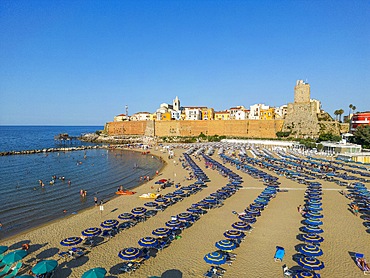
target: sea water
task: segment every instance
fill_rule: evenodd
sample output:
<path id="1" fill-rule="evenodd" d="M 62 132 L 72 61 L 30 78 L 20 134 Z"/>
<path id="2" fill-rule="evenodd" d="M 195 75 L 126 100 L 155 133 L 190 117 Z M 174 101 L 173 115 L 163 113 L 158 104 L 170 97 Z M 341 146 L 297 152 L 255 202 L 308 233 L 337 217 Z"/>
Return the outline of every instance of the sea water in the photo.
<path id="1" fill-rule="evenodd" d="M 0 231 L 0 239 L 53 220 L 73 214 L 94 205 L 94 197 L 106 201 L 114 196 L 117 189 L 120 185 L 128 189 L 136 187 L 141 183 L 140 176 L 153 176 L 156 170 L 162 168 L 162 162 L 156 157 L 135 152 L 120 150 L 92 149 L 93 150 L 43 153 L 27 155 L 13 155 L 0 157 L 0 221 L 3 225 Z M 0 151 L 40 149 L 55 147 L 53 136 L 57 134 L 66 132 L 76 136 L 83 132 L 94 132 L 96 127 L 25 127 L 0 127 Z M 80 190 L 87 190 L 86 198 L 80 197 Z M 52 185 L 51 183 L 53 175 L 57 177 Z M 39 179 L 44 183 L 44 187 L 40 186 Z M 6 137 L 8 141 L 4 143 Z M 20 138 L 16 136 L 20 134 Z"/>

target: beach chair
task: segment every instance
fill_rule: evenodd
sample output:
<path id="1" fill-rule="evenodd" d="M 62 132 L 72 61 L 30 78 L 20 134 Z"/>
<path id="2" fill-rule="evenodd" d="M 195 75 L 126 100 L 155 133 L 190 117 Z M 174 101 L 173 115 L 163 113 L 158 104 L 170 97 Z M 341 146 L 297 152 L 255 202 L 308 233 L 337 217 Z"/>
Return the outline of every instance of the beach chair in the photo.
<path id="1" fill-rule="evenodd" d="M 276 262 L 280 260 L 282 263 L 283 258 L 285 254 L 285 249 L 283 247 L 277 246 L 276 245 L 276 250 L 274 258 L 275 263 Z"/>
<path id="2" fill-rule="evenodd" d="M 10 270 L 11 269 L 11 265 L 5 265 L 5 266 L 1 272 L 0 273 L 0 277 L 7 274 Z"/>
<path id="3" fill-rule="evenodd" d="M 282 266 L 284 277 L 292 277 L 294 273 L 288 268 L 286 264 L 285 264 Z"/>
<path id="4" fill-rule="evenodd" d="M 354 255 L 356 262 L 356 263 L 361 270 L 363 271 L 364 275 L 370 275 L 370 267 L 365 258 L 364 254 L 359 253 L 355 253 Z"/>
<path id="5" fill-rule="evenodd" d="M 22 266 L 23 265 L 22 262 L 18 262 L 12 270 L 8 275 L 4 276 L 4 278 L 8 278 L 15 277 L 18 273 Z"/>

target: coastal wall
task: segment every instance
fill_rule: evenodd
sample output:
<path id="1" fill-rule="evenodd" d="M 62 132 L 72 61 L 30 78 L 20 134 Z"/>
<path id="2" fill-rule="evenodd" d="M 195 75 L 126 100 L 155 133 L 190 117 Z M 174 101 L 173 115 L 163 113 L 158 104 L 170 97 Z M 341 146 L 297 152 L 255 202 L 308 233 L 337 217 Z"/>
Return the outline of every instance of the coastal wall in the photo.
<path id="1" fill-rule="evenodd" d="M 136 121 L 110 122 L 106 124 L 106 130 L 108 134 L 112 136 L 117 135 L 137 135 L 158 136 L 162 137 L 167 136 L 197 136 L 202 133 L 206 135 L 219 135 L 254 138 L 276 138 L 276 132 L 281 131 L 284 121 L 282 120 L 227 120 L 223 121 Z"/>

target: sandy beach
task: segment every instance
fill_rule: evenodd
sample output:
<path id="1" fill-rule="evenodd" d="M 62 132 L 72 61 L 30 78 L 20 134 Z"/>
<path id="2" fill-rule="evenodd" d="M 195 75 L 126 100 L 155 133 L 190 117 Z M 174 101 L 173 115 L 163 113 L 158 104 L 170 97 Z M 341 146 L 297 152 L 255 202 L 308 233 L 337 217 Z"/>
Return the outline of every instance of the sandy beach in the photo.
<path id="1" fill-rule="evenodd" d="M 59 258 L 58 253 L 69 249 L 60 245 L 60 241 L 70 236 L 81 236 L 81 231 L 90 227 L 99 227 L 101 222 L 108 219 L 116 219 L 119 214 L 130 211 L 135 207 L 142 206 L 147 200 L 140 199 L 139 195 L 150 192 L 154 193 L 158 186 L 155 182 L 162 178 L 169 179 L 184 186 L 191 184 L 195 181 L 184 180 L 188 173 L 181 165 L 178 160 L 184 149 L 175 149 L 175 158 L 168 159 L 168 154 L 159 150 L 150 150 L 152 154 L 161 156 L 166 163 L 159 175 L 136 189 L 136 195 L 116 197 L 104 204 L 104 210 L 102 214 L 97 206 L 77 214 L 1 241 L 0 245 L 8 245 L 13 250 L 21 247 L 23 243 L 30 242 L 29 254 L 22 260 L 27 265 L 43 259 L 55 259 L 59 261 L 54 277 L 79 277 L 90 268 L 103 267 L 108 271 L 107 277 L 124 277 L 130 274 L 119 274 L 118 270 L 123 262 L 118 256 L 119 251 L 127 247 L 139 247 L 138 240 L 143 237 L 152 235 L 152 230 L 165 226 L 165 222 L 170 220 L 172 216 L 186 211 L 187 208 L 227 184 L 228 180 L 216 171 L 205 167 L 204 161 L 195 160 L 211 180 L 207 188 L 169 207 L 148 220 L 118 234 L 109 240 L 92 248 L 88 254 L 75 260 L 65 261 Z M 302 217 L 297 210 L 297 206 L 304 204 L 304 192 L 307 186 L 279 176 L 280 188 L 287 188 L 287 192 L 279 192 L 264 211 L 239 247 L 233 251 L 238 256 L 231 266 L 225 265 L 226 272 L 223 277 L 283 277 L 282 264 L 294 269 L 297 265 L 293 258 L 302 242 L 297 237 L 300 233 Z M 227 230 L 232 229 L 231 224 L 239 220 L 232 211 L 242 212 L 262 191 L 265 187 L 263 183 L 238 170 L 233 165 L 225 165 L 244 179 L 243 187 L 224 202 L 224 206 L 210 210 L 189 228 L 181 232 L 181 238 L 173 241 L 169 246 L 152 257 L 130 276 L 144 278 L 152 275 L 162 277 L 201 277 L 210 267 L 203 259 L 204 255 L 217 250 L 214 243 L 224 238 L 223 233 Z M 353 215 L 348 209 L 349 200 L 338 192 L 344 188 L 332 182 L 318 180 L 323 186 L 323 236 L 325 240 L 321 245 L 324 255 L 320 258 L 325 264 L 325 268 L 318 272 L 324 277 L 362 277 L 363 275 L 351 257 L 350 252 L 363 253 L 370 260 L 369 234 L 361 218 Z M 286 252 L 283 262 L 274 262 L 275 246 L 283 246 Z M 163 194 L 175 191 L 173 186 L 159 192 Z M 211 157 L 220 162 L 219 155 L 215 154 Z M 269 173 L 275 175 L 264 168 L 263 170 Z M 27 269 L 20 273 L 25 273 Z"/>

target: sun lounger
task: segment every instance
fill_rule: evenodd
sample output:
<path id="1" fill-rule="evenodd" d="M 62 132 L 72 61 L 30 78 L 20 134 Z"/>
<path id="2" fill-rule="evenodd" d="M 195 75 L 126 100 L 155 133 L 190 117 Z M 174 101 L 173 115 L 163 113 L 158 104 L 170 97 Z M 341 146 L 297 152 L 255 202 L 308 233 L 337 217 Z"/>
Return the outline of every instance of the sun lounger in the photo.
<path id="1" fill-rule="evenodd" d="M 283 247 L 277 246 L 276 245 L 276 250 L 274 258 L 275 262 L 279 260 L 282 262 L 283 258 L 285 254 L 285 249 Z"/>
<path id="2" fill-rule="evenodd" d="M 357 264 L 359 268 L 363 271 L 364 275 L 370 275 L 370 267 L 365 258 L 364 254 L 356 253 L 355 254 L 355 259 Z"/>

